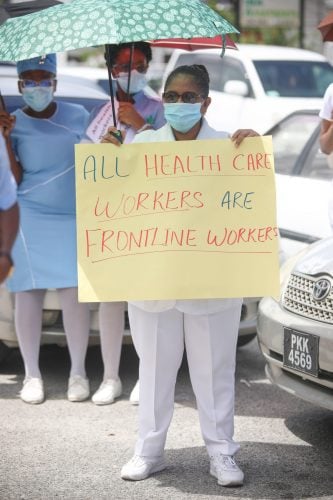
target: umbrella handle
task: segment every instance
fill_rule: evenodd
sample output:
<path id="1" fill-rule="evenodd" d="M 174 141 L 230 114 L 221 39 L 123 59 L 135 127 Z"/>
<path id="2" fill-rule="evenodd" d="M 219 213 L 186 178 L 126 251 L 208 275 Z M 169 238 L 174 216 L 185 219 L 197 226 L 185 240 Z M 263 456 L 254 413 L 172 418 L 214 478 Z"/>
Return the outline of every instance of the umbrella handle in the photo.
<path id="1" fill-rule="evenodd" d="M 127 101 L 129 101 L 131 100 L 130 95 L 130 88 L 131 72 L 133 61 L 134 47 L 134 43 L 132 43 L 130 47 L 130 51 L 129 70 L 128 74 L 127 91 Z"/>
<path id="2" fill-rule="evenodd" d="M 114 127 L 117 127 L 117 123 L 115 110 L 115 106 L 114 102 L 115 98 L 113 85 L 112 78 L 110 63 L 110 51 L 109 44 L 106 44 L 105 47 L 106 58 L 106 62 L 108 73 L 109 86 L 110 94 L 111 105 L 112 109 L 113 123 Z"/>

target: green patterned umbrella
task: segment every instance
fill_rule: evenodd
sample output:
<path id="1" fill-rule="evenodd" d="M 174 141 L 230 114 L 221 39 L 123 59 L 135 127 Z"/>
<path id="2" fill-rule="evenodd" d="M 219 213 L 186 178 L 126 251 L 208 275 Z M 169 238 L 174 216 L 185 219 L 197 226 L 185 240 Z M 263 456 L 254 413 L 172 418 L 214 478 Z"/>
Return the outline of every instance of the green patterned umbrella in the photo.
<path id="1" fill-rule="evenodd" d="M 72 0 L 72 1 L 21 17 L 9 19 L 0 28 L 0 60 L 9 61 L 16 61 L 54 52 L 58 52 L 99 45 L 171 38 L 211 37 L 228 33 L 239 33 L 231 24 L 200 0 Z"/>

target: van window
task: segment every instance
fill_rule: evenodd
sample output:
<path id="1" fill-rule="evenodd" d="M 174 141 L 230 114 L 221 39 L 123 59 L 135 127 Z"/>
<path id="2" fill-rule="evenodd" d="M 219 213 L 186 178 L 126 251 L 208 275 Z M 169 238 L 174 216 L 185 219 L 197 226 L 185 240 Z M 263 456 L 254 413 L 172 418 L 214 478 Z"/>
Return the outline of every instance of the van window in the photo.
<path id="1" fill-rule="evenodd" d="M 327 87 L 333 80 L 333 67 L 329 64 L 325 62 L 307 61 L 288 61 L 266 60 L 258 60 L 253 62 L 261 80 L 266 94 L 269 96 L 319 98 L 323 96 Z"/>
<path id="2" fill-rule="evenodd" d="M 210 89 L 216 91 L 223 91 L 225 83 L 230 80 L 240 80 L 246 83 L 249 89 L 249 97 L 253 97 L 253 91 L 249 80 L 246 74 L 245 69 L 241 61 L 231 58 L 226 55 L 222 58 L 218 55 L 206 54 L 189 53 L 187 54 L 180 54 L 176 64 L 177 67 L 183 65 L 201 64 L 206 67 L 210 77 Z"/>

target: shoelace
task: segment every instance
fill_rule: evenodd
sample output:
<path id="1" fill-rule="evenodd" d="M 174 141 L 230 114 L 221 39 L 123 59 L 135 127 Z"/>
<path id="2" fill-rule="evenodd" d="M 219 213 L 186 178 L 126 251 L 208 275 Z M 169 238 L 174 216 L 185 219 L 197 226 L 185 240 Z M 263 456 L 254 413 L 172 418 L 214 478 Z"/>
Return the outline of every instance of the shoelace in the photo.
<path id="1" fill-rule="evenodd" d="M 34 378 L 30 377 L 32 378 L 26 378 L 28 379 L 24 380 L 23 386 L 27 385 L 28 383 L 31 387 L 35 387 L 38 388 L 42 386 L 42 381 L 38 378 Z"/>
<path id="2" fill-rule="evenodd" d="M 145 463 L 145 462 L 139 455 L 135 455 L 132 459 L 131 461 L 133 465 L 141 466 L 146 464 Z"/>
<path id="3" fill-rule="evenodd" d="M 86 380 L 83 377 L 75 375 L 71 377 L 70 376 L 69 387 L 72 387 L 75 383 L 75 385 L 77 384 L 81 386 L 81 387 L 85 387 Z"/>
<path id="4" fill-rule="evenodd" d="M 224 466 L 229 469 L 236 469 L 238 468 L 236 463 L 233 457 L 231 456 L 221 454 L 213 458 L 215 459 L 215 460 Z"/>

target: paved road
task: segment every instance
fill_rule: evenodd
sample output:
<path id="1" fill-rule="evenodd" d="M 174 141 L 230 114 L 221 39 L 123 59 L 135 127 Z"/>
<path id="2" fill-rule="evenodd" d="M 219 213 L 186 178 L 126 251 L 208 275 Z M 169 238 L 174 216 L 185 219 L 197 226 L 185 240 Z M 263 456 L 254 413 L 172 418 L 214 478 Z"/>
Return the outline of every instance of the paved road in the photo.
<path id="1" fill-rule="evenodd" d="M 265 378 L 263 360 L 255 340 L 238 351 L 237 375 L 236 439 L 242 444 L 238 459 L 246 475 L 245 487 L 230 489 L 219 487 L 208 473 L 208 460 L 201 439 L 193 395 L 184 361 L 177 385 L 175 411 L 167 442 L 168 469 L 144 481 L 135 483 L 122 481 L 119 476 L 120 467 L 131 457 L 137 429 L 137 408 L 129 404 L 128 397 L 136 379 L 138 361 L 131 346 L 124 347 L 121 365 L 121 375 L 124 386 L 124 395 L 116 404 L 98 408 L 90 402 L 70 403 L 65 398 L 69 362 L 66 349 L 54 346 L 42 348 L 41 367 L 44 374 L 48 397 L 44 405 L 34 406 L 22 403 L 17 396 L 23 377 L 23 367 L 19 352 L 15 349 L 0 367 L 0 500 L 117 500 L 180 499 L 211 500 L 219 498 L 230 499 L 333 499 L 333 413 L 315 407 L 299 400 L 270 385 Z M 87 367 L 93 391 L 99 385 L 101 374 L 101 360 L 98 346 L 89 349 Z"/>

